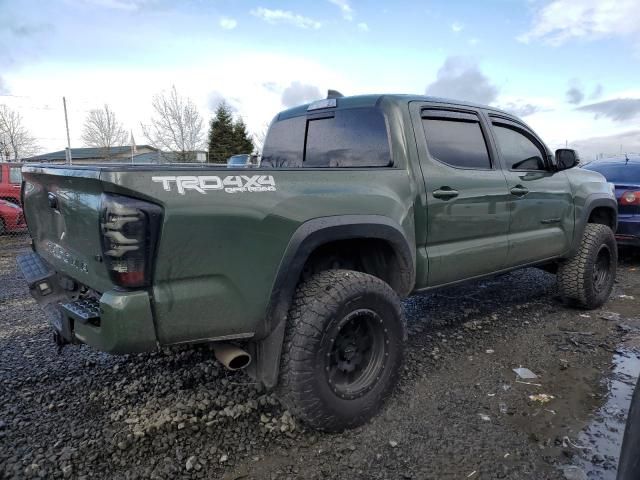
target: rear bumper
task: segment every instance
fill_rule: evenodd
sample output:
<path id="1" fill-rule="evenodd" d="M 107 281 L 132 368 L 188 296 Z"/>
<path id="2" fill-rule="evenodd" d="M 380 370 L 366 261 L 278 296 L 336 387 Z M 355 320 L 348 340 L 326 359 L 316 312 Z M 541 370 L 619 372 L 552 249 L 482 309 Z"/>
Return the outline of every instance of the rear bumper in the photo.
<path id="1" fill-rule="evenodd" d="M 640 237 L 633 236 L 629 235 L 620 235 L 616 234 L 616 238 L 618 245 L 625 246 L 637 247 L 640 248 Z"/>
<path id="2" fill-rule="evenodd" d="M 110 291 L 103 293 L 95 303 L 97 313 L 91 318 L 84 318 L 73 311 L 74 291 L 68 289 L 68 283 L 48 266 L 37 253 L 29 253 L 18 257 L 18 266 L 29 285 L 32 296 L 44 309 L 54 330 L 69 343 L 83 343 L 102 351 L 117 354 L 136 353 L 155 350 L 158 346 L 149 295 L 146 291 L 134 291 L 130 292 Z"/>
<path id="3" fill-rule="evenodd" d="M 105 352 L 123 354 L 150 351 L 158 348 L 149 297 L 147 293 L 142 291 L 132 292 L 119 292 L 111 291 L 103 294 L 99 301 L 100 320 L 99 325 L 75 321 L 73 331 L 75 338 L 79 341 Z"/>
<path id="4" fill-rule="evenodd" d="M 626 246 L 640 247 L 640 215 L 620 215 L 619 218 L 618 227 L 616 233 L 616 239 L 618 244 Z"/>

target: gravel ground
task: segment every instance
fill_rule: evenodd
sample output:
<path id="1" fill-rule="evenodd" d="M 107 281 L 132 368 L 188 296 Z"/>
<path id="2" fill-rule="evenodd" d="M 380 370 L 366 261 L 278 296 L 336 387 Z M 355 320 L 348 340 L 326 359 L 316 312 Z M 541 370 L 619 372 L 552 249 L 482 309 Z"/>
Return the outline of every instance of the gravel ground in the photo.
<path id="1" fill-rule="evenodd" d="M 589 470 L 590 478 L 614 478 L 616 454 L 602 454 L 583 444 L 599 434 L 586 427 L 606 415 L 610 369 L 621 347 L 629 358 L 636 359 L 640 287 L 640 258 L 627 257 L 621 264 L 613 299 L 600 311 L 586 312 L 567 309 L 554 299 L 555 277 L 533 268 L 491 279 L 408 299 L 405 303 L 410 333 L 406 363 L 398 389 L 381 413 L 366 425 L 341 434 L 323 434 L 307 430 L 285 411 L 274 396 L 258 391 L 245 374 L 224 371 L 207 348 L 165 350 L 159 353 L 115 357 L 83 347 L 67 347 L 58 355 L 43 316 L 16 273 L 12 259 L 22 244 L 3 240 L 0 251 L 0 478 L 181 478 L 266 479 L 295 478 L 438 479 L 459 478 L 560 479 Z M 518 383 L 512 369 L 522 365 L 539 374 L 533 385 Z M 545 404 L 528 398 L 541 392 L 555 397 Z"/>

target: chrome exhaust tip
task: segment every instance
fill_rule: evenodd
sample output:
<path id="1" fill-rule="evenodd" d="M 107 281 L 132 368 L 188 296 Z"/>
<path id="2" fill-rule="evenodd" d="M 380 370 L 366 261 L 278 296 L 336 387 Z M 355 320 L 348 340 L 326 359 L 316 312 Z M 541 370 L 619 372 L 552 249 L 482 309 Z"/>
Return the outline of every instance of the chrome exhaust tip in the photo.
<path id="1" fill-rule="evenodd" d="M 212 349 L 213 348 L 216 359 L 228 369 L 232 371 L 240 370 L 245 368 L 250 364 L 252 359 L 250 354 L 237 346 L 226 343 L 213 343 Z"/>

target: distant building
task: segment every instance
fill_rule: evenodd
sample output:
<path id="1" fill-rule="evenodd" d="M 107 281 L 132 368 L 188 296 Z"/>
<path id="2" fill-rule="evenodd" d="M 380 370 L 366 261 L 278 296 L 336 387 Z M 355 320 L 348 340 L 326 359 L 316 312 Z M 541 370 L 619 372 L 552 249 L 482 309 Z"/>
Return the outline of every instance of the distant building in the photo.
<path id="1" fill-rule="evenodd" d="M 109 149 L 99 148 L 71 148 L 72 163 L 83 164 L 114 163 L 141 163 L 148 164 L 171 163 L 205 163 L 207 160 L 207 151 L 175 152 L 165 152 L 148 145 L 138 145 L 133 156 L 131 146 L 127 146 L 113 147 Z M 65 150 L 60 150 L 23 159 L 24 162 L 52 163 L 66 163 L 66 157 Z"/>
<path id="2" fill-rule="evenodd" d="M 131 146 L 119 146 L 108 149 L 102 148 L 71 148 L 71 154 L 73 162 L 89 164 L 119 161 L 126 159 L 131 160 L 132 152 Z M 40 162 L 65 163 L 66 159 L 66 150 L 62 150 L 53 152 L 46 153 L 23 159 L 24 162 Z M 141 154 L 153 152 L 157 152 L 159 150 L 149 145 L 140 145 L 136 147 L 136 154 Z"/>
<path id="3" fill-rule="evenodd" d="M 154 152 L 143 153 L 133 156 L 133 163 L 207 163 L 208 151 L 203 151 L 175 152 L 154 151 Z"/>

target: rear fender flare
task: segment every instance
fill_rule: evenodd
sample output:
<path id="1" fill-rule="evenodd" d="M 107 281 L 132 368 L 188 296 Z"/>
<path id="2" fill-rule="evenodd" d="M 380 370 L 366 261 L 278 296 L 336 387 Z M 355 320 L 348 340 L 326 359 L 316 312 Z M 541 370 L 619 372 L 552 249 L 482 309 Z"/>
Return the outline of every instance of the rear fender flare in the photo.
<path id="1" fill-rule="evenodd" d="M 254 374 L 265 387 L 272 388 L 277 384 L 280 356 L 288 311 L 303 268 L 307 260 L 314 250 L 326 243 L 341 240 L 362 238 L 384 240 L 390 244 L 397 258 L 400 268 L 398 284 L 393 286 L 400 296 L 406 296 L 413 290 L 415 279 L 415 262 L 416 254 L 414 242 L 410 242 L 401 226 L 388 217 L 375 215 L 341 215 L 314 219 L 306 222 L 299 226 L 292 236 L 286 249 L 276 275 L 262 331 L 256 332 L 256 337 L 263 338 L 255 344 L 256 361 Z"/>

